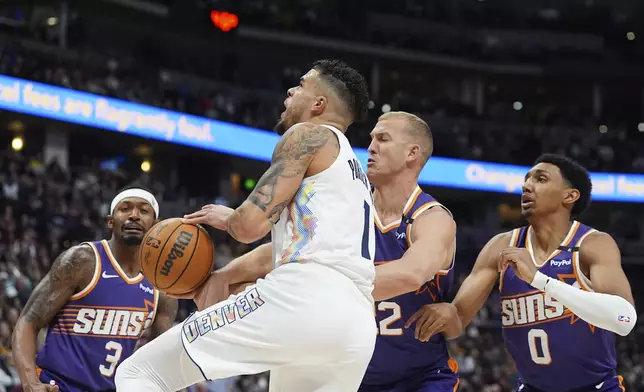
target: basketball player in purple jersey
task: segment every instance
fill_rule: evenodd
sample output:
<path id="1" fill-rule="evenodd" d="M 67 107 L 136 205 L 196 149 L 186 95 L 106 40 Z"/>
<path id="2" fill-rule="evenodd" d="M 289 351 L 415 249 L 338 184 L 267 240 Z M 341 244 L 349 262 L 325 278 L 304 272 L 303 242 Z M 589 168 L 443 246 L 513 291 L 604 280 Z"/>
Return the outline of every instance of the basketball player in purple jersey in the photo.
<path id="1" fill-rule="evenodd" d="M 458 387 L 457 364 L 449 355 L 444 336 L 438 335 L 424 341 L 416 340 L 414 329 L 406 329 L 411 317 L 422 305 L 445 301 L 452 284 L 456 226 L 450 212 L 430 195 L 423 192 L 417 184 L 419 174 L 432 153 L 433 141 L 429 126 L 415 115 L 403 112 L 391 112 L 381 116 L 371 135 L 367 175 L 374 188 L 374 198 L 376 234 L 376 278 L 373 292 L 378 333 L 375 350 L 359 391 L 364 392 L 454 392 Z"/>
<path id="2" fill-rule="evenodd" d="M 20 317 L 13 335 L 13 354 L 24 392 L 49 391 L 75 392 L 115 390 L 114 377 L 116 369 L 122 361 L 131 355 L 139 338 L 147 327 L 151 328 L 151 339 L 172 327 L 178 309 L 177 300 L 161 295 L 140 272 L 138 251 L 145 232 L 150 229 L 158 217 L 159 209 L 156 199 L 147 189 L 131 187 L 120 192 L 112 201 L 107 223 L 112 232 L 112 239 L 83 243 L 66 250 L 54 262 L 49 272 L 35 288 Z M 44 345 L 36 355 L 38 332 L 45 327 L 49 327 Z"/>
<path id="3" fill-rule="evenodd" d="M 628 280 L 622 270 L 620 252 L 612 237 L 573 220 L 587 208 L 590 202 L 592 185 L 588 172 L 577 163 L 563 156 L 547 154 L 539 158 L 526 176 L 521 201 L 521 210 L 530 225 L 494 236 L 482 250 L 470 275 L 463 283 L 452 305 L 448 304 L 434 305 L 423 310 L 434 323 L 422 331 L 421 337 L 444 331 L 449 337 L 459 334 L 485 302 L 500 275 L 501 309 L 504 341 L 516 364 L 519 375 L 519 392 L 625 392 L 621 376 L 616 375 L 615 333 L 625 337 L 633 329 L 637 316 Z M 457 308 L 458 317 L 450 317 L 451 307 Z"/>

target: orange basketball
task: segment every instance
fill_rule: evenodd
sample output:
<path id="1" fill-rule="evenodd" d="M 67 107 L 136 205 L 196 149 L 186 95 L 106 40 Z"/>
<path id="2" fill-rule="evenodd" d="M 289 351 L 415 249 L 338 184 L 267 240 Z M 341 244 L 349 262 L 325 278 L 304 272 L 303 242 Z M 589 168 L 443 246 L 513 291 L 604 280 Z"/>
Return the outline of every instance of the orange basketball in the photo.
<path id="1" fill-rule="evenodd" d="M 182 223 L 180 218 L 171 218 L 159 222 L 146 233 L 139 251 L 142 273 L 157 289 L 169 294 L 185 294 L 197 288 L 208 278 L 214 266 L 214 245 L 209 235 L 201 226 Z"/>

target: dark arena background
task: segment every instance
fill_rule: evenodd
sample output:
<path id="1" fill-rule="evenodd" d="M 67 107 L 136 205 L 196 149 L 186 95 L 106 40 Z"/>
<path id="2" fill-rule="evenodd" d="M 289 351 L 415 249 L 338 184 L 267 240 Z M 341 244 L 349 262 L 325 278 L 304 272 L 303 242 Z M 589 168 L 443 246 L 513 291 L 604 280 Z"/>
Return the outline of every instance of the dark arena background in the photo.
<path id="1" fill-rule="evenodd" d="M 23 391 L 11 357 L 11 334 L 22 307 L 57 255 L 73 244 L 106 237 L 105 217 L 116 190 L 134 181 L 148 186 L 159 198 L 163 218 L 181 216 L 211 202 L 235 207 L 243 201 L 267 166 L 278 136 L 270 132 L 283 107 L 286 92 L 317 58 L 341 58 L 366 75 L 371 96 L 369 120 L 352 126 L 347 134 L 364 164 L 370 131 L 381 113 L 397 110 L 411 111 L 427 121 L 435 137 L 434 155 L 420 176 L 421 185 L 454 212 L 457 223 L 457 285 L 467 276 L 480 249 L 495 234 L 522 224 L 519 206 L 522 181 L 527 168 L 541 152 L 565 153 L 591 170 L 594 187 L 592 206 L 580 220 L 614 236 L 621 250 L 622 262 L 640 309 L 644 293 L 644 206 L 644 2 L 634 0 L 160 0 L 0 1 L 0 391 Z M 514 392 L 515 368 L 502 342 L 497 290 L 460 339 L 450 342 L 450 352 L 460 365 L 461 392 Z M 627 391 L 644 391 L 644 330 L 641 321 L 627 338 L 617 338 L 620 370 Z M 203 383 L 188 389 L 192 391 L 259 392 L 268 390 L 268 373 Z M 216 245 L 217 269 L 250 249 L 224 234 L 210 230 Z M 177 323 L 194 310 L 193 302 L 181 300 Z"/>

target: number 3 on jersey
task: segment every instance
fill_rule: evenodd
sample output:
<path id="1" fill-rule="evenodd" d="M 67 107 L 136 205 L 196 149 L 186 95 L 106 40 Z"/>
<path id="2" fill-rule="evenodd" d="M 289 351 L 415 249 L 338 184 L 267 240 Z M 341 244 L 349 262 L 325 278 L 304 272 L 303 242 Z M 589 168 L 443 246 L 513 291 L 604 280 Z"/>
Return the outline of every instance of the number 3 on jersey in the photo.
<path id="1" fill-rule="evenodd" d="M 367 259 L 371 259 L 369 249 L 369 233 L 371 228 L 370 221 L 369 216 L 370 218 L 370 207 L 366 200 L 364 202 L 364 225 L 362 239 L 362 257 Z"/>
<path id="2" fill-rule="evenodd" d="M 112 377 L 121 358 L 122 354 L 122 346 L 120 343 L 113 341 L 108 341 L 105 346 L 106 351 L 111 352 L 113 351 L 113 354 L 108 354 L 104 360 L 108 363 L 108 367 L 102 364 L 99 367 L 100 374 L 106 377 Z"/>

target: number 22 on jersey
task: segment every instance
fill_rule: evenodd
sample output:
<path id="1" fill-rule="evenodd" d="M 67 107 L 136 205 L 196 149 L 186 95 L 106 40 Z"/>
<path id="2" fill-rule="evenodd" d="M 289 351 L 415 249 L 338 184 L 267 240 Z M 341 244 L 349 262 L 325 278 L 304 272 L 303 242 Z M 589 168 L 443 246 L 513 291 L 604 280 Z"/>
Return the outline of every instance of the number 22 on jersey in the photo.
<path id="1" fill-rule="evenodd" d="M 398 321 L 402 318 L 401 308 L 397 303 L 393 302 L 380 302 L 376 304 L 376 312 L 390 312 L 389 316 L 381 320 L 378 324 L 378 333 L 383 336 L 399 336 L 403 335 L 403 328 L 391 328 L 392 324 Z"/>

